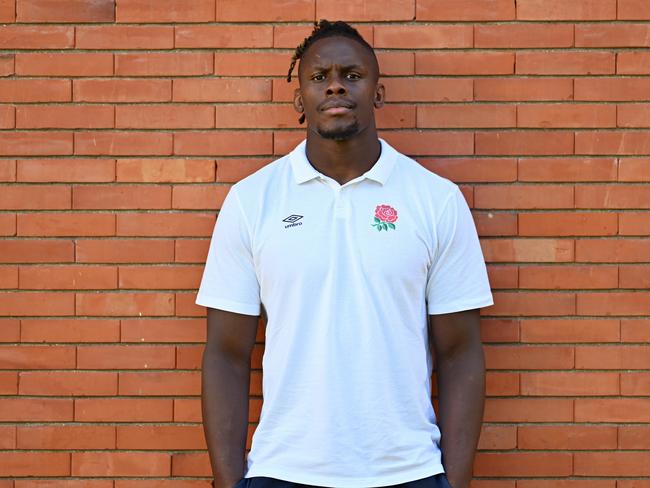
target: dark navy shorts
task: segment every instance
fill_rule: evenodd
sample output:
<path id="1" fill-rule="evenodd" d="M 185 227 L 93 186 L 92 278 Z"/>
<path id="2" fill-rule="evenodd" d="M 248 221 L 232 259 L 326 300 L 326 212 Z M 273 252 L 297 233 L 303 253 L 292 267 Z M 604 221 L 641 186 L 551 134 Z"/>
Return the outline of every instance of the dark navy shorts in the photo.
<path id="1" fill-rule="evenodd" d="M 234 488 L 324 488 L 322 487 L 317 487 L 266 477 L 252 477 L 242 479 L 236 484 Z M 452 488 L 447 479 L 445 473 L 441 473 L 436 475 L 396 485 L 388 486 L 383 488 Z"/>

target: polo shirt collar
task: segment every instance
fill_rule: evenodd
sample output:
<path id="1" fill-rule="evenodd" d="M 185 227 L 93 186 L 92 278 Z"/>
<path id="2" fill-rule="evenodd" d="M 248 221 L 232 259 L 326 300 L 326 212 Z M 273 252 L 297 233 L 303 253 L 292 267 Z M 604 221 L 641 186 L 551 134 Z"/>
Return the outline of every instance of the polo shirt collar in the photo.
<path id="1" fill-rule="evenodd" d="M 380 138 L 381 148 L 381 154 L 379 160 L 374 164 L 372 168 L 362 175 L 359 179 L 367 178 L 384 185 L 387 181 L 395 166 L 398 154 L 396 150 L 390 146 L 387 142 Z M 306 156 L 306 140 L 303 140 L 289 155 L 292 169 L 296 183 L 301 184 L 314 179 L 324 176 L 312 166 Z"/>

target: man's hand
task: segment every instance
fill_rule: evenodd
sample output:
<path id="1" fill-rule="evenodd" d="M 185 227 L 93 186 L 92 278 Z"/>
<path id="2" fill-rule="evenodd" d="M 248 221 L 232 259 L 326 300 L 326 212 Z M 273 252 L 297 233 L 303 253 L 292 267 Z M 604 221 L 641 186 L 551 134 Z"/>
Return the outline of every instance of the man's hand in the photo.
<path id="1" fill-rule="evenodd" d="M 449 481 L 453 488 L 468 488 L 472 475 L 473 461 L 480 434 L 484 406 L 485 372 L 484 358 L 480 335 L 480 322 L 479 309 L 454 313 L 429 316 L 429 339 L 431 348 L 435 352 L 438 389 L 439 415 L 438 424 L 441 431 L 441 446 L 444 467 Z"/>

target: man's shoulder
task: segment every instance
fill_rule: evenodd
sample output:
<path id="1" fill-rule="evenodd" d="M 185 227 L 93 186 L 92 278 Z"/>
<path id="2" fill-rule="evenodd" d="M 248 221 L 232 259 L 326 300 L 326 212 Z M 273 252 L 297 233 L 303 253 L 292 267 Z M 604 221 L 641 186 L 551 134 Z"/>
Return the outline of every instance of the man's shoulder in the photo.
<path id="1" fill-rule="evenodd" d="M 418 196 L 426 197 L 430 196 L 444 200 L 453 194 L 459 189 L 456 183 L 431 171 L 416 160 L 396 150 L 397 158 L 397 162 L 396 166 L 402 178 L 408 182 L 408 187 L 417 189 Z"/>

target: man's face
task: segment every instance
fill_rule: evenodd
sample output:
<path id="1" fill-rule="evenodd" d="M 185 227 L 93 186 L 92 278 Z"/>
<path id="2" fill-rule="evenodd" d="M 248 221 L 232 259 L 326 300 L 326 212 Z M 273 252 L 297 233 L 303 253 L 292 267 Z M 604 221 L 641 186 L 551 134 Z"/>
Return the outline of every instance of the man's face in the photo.
<path id="1" fill-rule="evenodd" d="M 338 140 L 348 140 L 369 127 L 374 128 L 374 108 L 383 105 L 384 89 L 378 82 L 378 65 L 369 50 L 354 40 L 344 37 L 336 36 L 318 40 L 310 46 L 300 62 L 299 71 L 300 90 L 296 90 L 294 105 L 299 112 L 304 112 L 307 121 L 308 129 L 327 139 Z"/>

